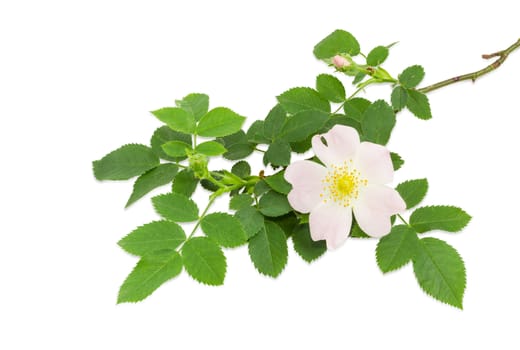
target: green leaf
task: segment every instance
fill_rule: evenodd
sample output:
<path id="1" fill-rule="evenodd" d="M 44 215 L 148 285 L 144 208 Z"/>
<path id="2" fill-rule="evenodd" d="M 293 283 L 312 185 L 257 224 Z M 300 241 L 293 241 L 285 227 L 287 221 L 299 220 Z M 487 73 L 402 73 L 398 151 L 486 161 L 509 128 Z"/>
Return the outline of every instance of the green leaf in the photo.
<path id="1" fill-rule="evenodd" d="M 186 96 L 181 100 L 176 100 L 176 105 L 194 116 L 195 120 L 198 121 L 208 112 L 209 104 L 209 97 L 205 94 L 193 93 Z"/>
<path id="2" fill-rule="evenodd" d="M 368 107 L 371 106 L 371 102 L 363 98 L 353 98 L 346 101 L 344 105 L 344 111 L 346 116 L 355 120 L 361 122 L 364 114 Z"/>
<path id="3" fill-rule="evenodd" d="M 172 221 L 162 221 L 154 221 L 141 226 L 137 228 L 118 242 L 119 246 L 130 254 L 141 256 L 166 249 L 170 250 L 174 250 L 187 239 L 182 227 Z"/>
<path id="4" fill-rule="evenodd" d="M 291 184 L 286 181 L 284 177 L 285 170 L 284 172 L 284 170 L 270 176 L 265 177 L 264 180 L 269 186 L 270 187 L 277 192 L 287 195 L 290 191 L 292 188 Z"/>
<path id="5" fill-rule="evenodd" d="M 196 152 L 201 153 L 208 156 L 216 156 L 224 153 L 228 151 L 227 150 L 221 143 L 214 141 L 207 141 L 196 146 L 195 150 Z"/>
<path id="6" fill-rule="evenodd" d="M 163 194 L 152 198 L 153 205 L 157 213 L 166 219 L 177 222 L 191 222 L 198 219 L 198 208 L 194 201 L 184 195 L 177 193 L 169 193 L 167 194 Z"/>
<path id="7" fill-rule="evenodd" d="M 126 204 L 125 208 L 128 207 L 142 197 L 154 189 L 172 182 L 174 178 L 178 171 L 177 165 L 170 163 L 164 163 L 166 164 L 161 164 L 155 168 L 154 168 L 139 176 L 134 184 L 132 193 Z"/>
<path id="8" fill-rule="evenodd" d="M 200 282 L 209 285 L 222 285 L 226 274 L 226 259 L 220 247 L 210 239 L 205 237 L 194 237 L 187 241 L 182 248 L 182 259 L 186 270 L 191 277 Z"/>
<path id="9" fill-rule="evenodd" d="M 291 212 L 282 216 L 270 218 L 270 222 L 271 221 L 277 224 L 282 230 L 287 238 L 289 238 L 293 233 L 296 227 L 300 224 L 300 219 L 293 213 L 295 212 Z"/>
<path id="10" fill-rule="evenodd" d="M 303 225 L 299 225 L 295 230 L 292 236 L 293 243 L 295 251 L 306 261 L 309 263 L 315 260 L 325 253 L 327 249 L 325 240 L 316 241 L 312 240 L 308 224 Z"/>
<path id="11" fill-rule="evenodd" d="M 383 100 L 378 100 L 366 109 L 361 124 L 366 141 L 368 141 L 383 145 L 386 145 L 390 139 L 391 133 L 396 122 L 395 114 L 392 108 Z"/>
<path id="12" fill-rule="evenodd" d="M 244 178 L 251 175 L 251 168 L 249 164 L 245 161 L 239 161 L 232 166 L 231 172 L 236 175 L 242 178 Z"/>
<path id="13" fill-rule="evenodd" d="M 427 294 L 440 301 L 456 307 L 462 309 L 462 304 L 463 296 L 466 284 L 466 275 L 464 263 L 456 250 L 445 242 L 435 238 L 428 237 L 419 240 L 418 249 L 417 253 L 413 260 L 414 273 L 420 286 Z"/>
<path id="14" fill-rule="evenodd" d="M 396 86 L 393 90 L 391 96 L 391 100 L 392 106 L 396 111 L 400 111 L 401 110 L 406 106 L 407 102 L 408 94 L 406 89 L 401 86 Z"/>
<path id="15" fill-rule="evenodd" d="M 304 153 L 310 149 L 312 145 L 311 142 L 312 138 L 312 134 L 302 141 L 292 142 L 290 144 L 292 151 L 298 153 Z"/>
<path id="16" fill-rule="evenodd" d="M 350 233 L 350 237 L 357 238 L 372 238 L 368 235 L 360 228 L 355 219 L 353 219 L 353 221 Z"/>
<path id="17" fill-rule="evenodd" d="M 188 144 L 181 141 L 168 141 L 161 146 L 163 150 L 168 156 L 173 157 L 183 157 L 187 155 L 187 151 L 191 150 L 191 145 Z"/>
<path id="18" fill-rule="evenodd" d="M 223 213 L 212 213 L 203 217 L 200 224 L 203 231 L 207 236 L 217 242 L 221 246 L 230 248 L 239 246 L 246 243 L 247 237 L 239 220 L 229 214 Z"/>
<path id="19" fill-rule="evenodd" d="M 407 210 L 419 204 L 424 198 L 427 192 L 428 188 L 428 184 L 427 179 L 418 179 L 414 180 L 410 180 L 399 184 L 396 189 L 399 193 L 407 205 Z"/>
<path id="20" fill-rule="evenodd" d="M 398 76 L 398 80 L 403 87 L 411 89 L 416 87 L 423 79 L 425 74 L 423 67 L 418 65 L 414 65 L 407 68 Z"/>
<path id="21" fill-rule="evenodd" d="M 181 194 L 187 197 L 191 197 L 195 190 L 198 184 L 198 180 L 195 176 L 192 170 L 188 169 L 184 169 L 175 176 L 174 181 L 172 187 L 172 192 Z"/>
<path id="22" fill-rule="evenodd" d="M 208 137 L 220 137 L 233 134 L 239 131 L 246 118 L 239 115 L 230 109 L 222 107 L 218 107 L 210 111 L 201 118 L 197 126 L 196 131 L 198 135 Z"/>
<path id="23" fill-rule="evenodd" d="M 142 257 L 133 270 L 128 276 L 120 288 L 118 298 L 118 303 L 131 302 L 137 302 L 142 300 L 151 294 L 164 283 L 180 274 L 182 270 L 182 260 L 179 254 L 175 251 L 167 250 L 162 251 Z"/>
<path id="24" fill-rule="evenodd" d="M 394 170 L 395 171 L 401 168 L 404 163 L 404 161 L 397 153 L 391 152 L 390 154 Z"/>
<path id="25" fill-rule="evenodd" d="M 408 96 L 406 105 L 409 110 L 417 117 L 421 119 L 426 120 L 431 119 L 432 117 L 429 101 L 426 95 L 415 90 L 407 90 Z"/>
<path id="26" fill-rule="evenodd" d="M 180 132 L 188 134 L 192 134 L 195 130 L 195 117 L 191 114 L 180 108 L 176 107 L 168 107 L 150 112 L 161 121 L 168 125 L 171 129 Z"/>
<path id="27" fill-rule="evenodd" d="M 362 81 L 368 75 L 363 72 L 358 72 L 357 75 L 356 73 L 352 82 L 352 85 L 356 85 Z"/>
<path id="28" fill-rule="evenodd" d="M 262 214 L 257 210 L 253 207 L 243 207 L 236 212 L 234 216 L 240 221 L 248 238 L 248 239 L 256 235 L 264 225 L 264 218 Z"/>
<path id="29" fill-rule="evenodd" d="M 360 51 L 360 47 L 358 42 L 352 34 L 343 30 L 336 30 L 321 41 L 314 47 L 313 53 L 317 59 L 323 59 L 330 58 L 340 53 L 348 54 L 352 56 L 358 55 Z"/>
<path id="30" fill-rule="evenodd" d="M 328 100 L 333 102 L 340 103 L 344 101 L 346 97 L 346 95 L 344 87 L 340 80 L 333 76 L 328 74 L 321 74 L 317 76 L 316 83 L 316 89 L 322 96 Z"/>
<path id="31" fill-rule="evenodd" d="M 300 112 L 287 119 L 280 133 L 280 137 L 289 142 L 293 142 L 302 141 L 322 128 L 329 118 L 329 114 L 324 112 L 313 110 L 309 110 Z"/>
<path id="32" fill-rule="evenodd" d="M 248 142 L 258 144 L 267 144 L 269 143 L 269 139 L 264 135 L 264 121 L 260 120 L 256 120 L 258 121 L 253 122 L 249 128 L 246 135 L 246 142 Z"/>
<path id="33" fill-rule="evenodd" d="M 128 144 L 117 149 L 106 155 L 102 158 L 93 162 L 93 170 L 95 178 L 99 180 L 126 180 L 139 175 L 159 165 L 159 159 L 152 149 L 146 146 L 139 144 Z"/>
<path id="34" fill-rule="evenodd" d="M 263 124 L 264 130 L 264 136 L 270 140 L 274 140 L 279 134 L 283 125 L 284 125 L 287 115 L 285 109 L 278 103 L 269 113 L 266 118 Z"/>
<path id="35" fill-rule="evenodd" d="M 249 207 L 253 204 L 253 198 L 248 194 L 243 193 L 245 194 L 239 194 L 234 196 L 230 199 L 229 208 L 232 210 L 239 210 L 244 208 Z"/>
<path id="36" fill-rule="evenodd" d="M 192 142 L 191 135 L 186 134 L 175 131 L 171 129 L 167 126 L 162 126 L 155 130 L 150 143 L 153 151 L 161 158 L 166 160 L 178 162 L 183 160 L 187 157 L 170 157 L 163 151 L 162 146 L 165 143 L 169 141 L 180 141 L 185 143 L 191 146 Z"/>
<path id="37" fill-rule="evenodd" d="M 265 181 L 261 180 L 255 184 L 254 190 L 254 194 L 258 197 L 262 195 L 270 190 L 270 188 Z"/>
<path id="38" fill-rule="evenodd" d="M 252 153 L 254 149 L 254 145 L 248 142 L 246 134 L 241 130 L 235 133 L 222 138 L 221 140 L 224 142 L 224 145 L 228 151 L 224 153 L 223 157 L 230 160 L 235 160 L 244 158 L 248 156 Z"/>
<path id="39" fill-rule="evenodd" d="M 384 62 L 388 56 L 389 54 L 389 50 L 387 47 L 383 46 L 377 46 L 369 52 L 369 53 L 366 60 L 368 65 L 373 66 L 378 66 Z"/>
<path id="40" fill-rule="evenodd" d="M 264 155 L 264 163 L 270 163 L 275 166 L 286 166 L 290 164 L 291 154 L 291 148 L 288 142 L 282 139 L 277 139 L 270 144 L 267 150 Z"/>
<path id="41" fill-rule="evenodd" d="M 280 227 L 274 223 L 269 221 L 265 221 L 264 225 L 256 235 L 249 240 L 248 250 L 252 261 L 256 269 L 261 273 L 272 277 L 276 277 L 281 273 L 287 262 L 288 252 L 286 237 L 284 233 Z"/>
<path id="42" fill-rule="evenodd" d="M 259 203 L 259 209 L 262 214 L 266 216 L 273 217 L 281 216 L 292 211 L 292 209 L 285 195 L 278 193 L 274 191 L 269 191 L 260 198 Z"/>
<path id="43" fill-rule="evenodd" d="M 390 233 L 379 240 L 376 251 L 376 258 L 378 265 L 382 272 L 386 273 L 398 269 L 406 264 L 416 255 L 418 240 L 416 232 L 411 228 L 405 225 L 393 226 Z"/>
<path id="44" fill-rule="evenodd" d="M 315 90 L 307 87 L 297 87 L 286 91 L 277 97 L 278 101 L 287 112 L 291 114 L 295 114 L 302 111 L 313 110 L 317 110 L 325 112 L 330 112 L 330 103 Z"/>
<path id="45" fill-rule="evenodd" d="M 336 114 L 332 115 L 326 123 L 322 130 L 319 131 L 319 133 L 324 133 L 330 130 L 333 126 L 338 125 L 344 125 L 352 127 L 361 135 L 362 131 L 360 122 L 354 119 L 348 117 L 344 115 Z"/>
<path id="46" fill-rule="evenodd" d="M 461 230 L 469 223 L 471 216 L 461 209 L 453 206 L 430 206 L 426 207 L 422 207 L 415 210 L 410 217 L 410 224 L 417 232 L 421 233 L 434 230 L 441 230 L 449 232 L 457 232 Z"/>

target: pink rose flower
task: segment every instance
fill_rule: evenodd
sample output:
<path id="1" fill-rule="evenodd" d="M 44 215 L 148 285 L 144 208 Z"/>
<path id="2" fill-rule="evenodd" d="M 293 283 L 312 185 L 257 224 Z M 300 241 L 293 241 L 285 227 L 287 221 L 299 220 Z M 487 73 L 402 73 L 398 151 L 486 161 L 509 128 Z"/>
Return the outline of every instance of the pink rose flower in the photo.
<path id="1" fill-rule="evenodd" d="M 334 65 L 337 69 L 341 69 L 350 65 L 349 61 L 345 58 L 341 56 L 337 55 L 333 57 L 333 61 L 332 61 Z"/>
<path id="2" fill-rule="evenodd" d="M 406 210 L 406 204 L 396 190 L 384 185 L 392 182 L 394 172 L 389 151 L 383 146 L 369 142 L 360 142 L 359 135 L 354 128 L 337 124 L 328 132 L 322 135 L 315 135 L 312 139 L 312 147 L 315 154 L 326 166 L 307 160 L 294 162 L 288 166 L 285 172 L 285 178 L 293 187 L 288 196 L 289 203 L 297 212 L 310 213 L 309 220 L 311 237 L 314 241 L 325 240 L 329 249 L 337 248 L 347 239 L 352 225 L 352 214 L 365 233 L 373 237 L 381 237 L 389 233 L 391 229 L 390 217 Z M 321 141 L 325 138 L 326 144 Z"/>

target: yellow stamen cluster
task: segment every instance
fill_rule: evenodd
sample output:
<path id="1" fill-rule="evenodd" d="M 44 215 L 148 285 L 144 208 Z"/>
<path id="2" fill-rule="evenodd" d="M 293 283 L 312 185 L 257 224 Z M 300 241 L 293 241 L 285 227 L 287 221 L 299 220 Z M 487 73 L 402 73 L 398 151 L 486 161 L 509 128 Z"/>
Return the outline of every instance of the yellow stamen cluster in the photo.
<path id="1" fill-rule="evenodd" d="M 326 176 L 322 181 L 323 185 L 323 190 L 320 195 L 325 203 L 330 200 L 339 204 L 345 207 L 351 206 L 353 201 L 357 199 L 359 195 L 359 190 L 360 186 L 367 186 L 367 180 L 361 178 L 361 175 L 359 171 L 353 167 L 352 160 L 348 162 L 346 161 L 339 165 L 332 165 L 329 170 Z"/>

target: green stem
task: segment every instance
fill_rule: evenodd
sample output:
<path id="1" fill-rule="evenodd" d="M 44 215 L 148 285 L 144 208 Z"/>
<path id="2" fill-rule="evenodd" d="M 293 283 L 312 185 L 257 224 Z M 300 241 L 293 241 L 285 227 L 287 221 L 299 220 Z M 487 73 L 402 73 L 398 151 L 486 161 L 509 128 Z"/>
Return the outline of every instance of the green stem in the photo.
<path id="1" fill-rule="evenodd" d="M 197 221 L 192 231 L 187 238 L 186 241 L 193 237 L 193 236 L 200 225 L 201 220 L 203 219 L 210 207 L 218 196 L 219 195 L 215 196 L 212 195 L 206 207 Z"/>
<path id="2" fill-rule="evenodd" d="M 516 42 L 506 49 L 495 53 L 482 55 L 482 58 L 489 59 L 495 57 L 499 58 L 491 64 L 484 68 L 475 72 L 462 75 L 451 78 L 416 90 L 423 93 L 427 93 L 446 86 L 455 83 L 462 81 L 469 80 L 475 82 L 477 78 L 489 73 L 500 67 L 507 58 L 509 54 L 520 47 L 520 38 Z"/>
<path id="3" fill-rule="evenodd" d="M 399 214 L 397 214 L 397 217 L 406 225 L 410 227 L 412 226 Z"/>

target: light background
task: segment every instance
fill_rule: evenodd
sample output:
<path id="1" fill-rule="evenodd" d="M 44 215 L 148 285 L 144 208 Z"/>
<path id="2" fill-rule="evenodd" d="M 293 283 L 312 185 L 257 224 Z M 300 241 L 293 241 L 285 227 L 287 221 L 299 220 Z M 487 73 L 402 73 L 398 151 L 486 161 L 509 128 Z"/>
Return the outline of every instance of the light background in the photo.
<path id="1" fill-rule="evenodd" d="M 350 240 L 342 247 L 309 266 L 292 251 L 285 271 L 276 281 L 257 274 L 244 248 L 227 251 L 228 271 L 224 287 L 212 288 L 197 284 L 184 273 L 139 304 L 115 305 L 118 288 L 137 260 L 120 250 L 115 242 L 137 226 L 156 219 L 147 196 L 128 210 L 122 210 L 133 183 L 98 182 L 92 177 L 91 161 L 128 142 L 147 143 L 158 122 L 147 112 L 167 105 L 191 92 L 209 93 L 212 106 L 226 106 L 248 117 L 247 124 L 264 116 L 275 103 L 275 96 L 293 86 L 313 86 L 316 75 L 328 69 L 312 57 L 313 45 L 338 27 L 356 35 L 365 53 L 377 45 L 398 41 L 385 66 L 394 75 L 411 64 L 422 64 L 426 71 L 425 84 L 484 67 L 479 55 L 503 49 L 518 39 L 519 29 L 516 7 L 507 1 L 409 1 L 258 1 L 1 1 L 0 5 L 0 146 L 2 169 L 0 176 L 0 349 L 264 349 L 268 348 L 329 349 L 359 349 L 518 348 L 519 300 L 518 171 L 518 80 L 520 53 L 516 53 L 497 71 L 474 84 L 463 83 L 429 94 L 434 118 L 426 123 L 402 112 L 389 147 L 404 157 L 406 166 L 396 174 L 396 181 L 427 176 L 431 186 L 425 204 L 452 204 L 464 208 L 474 217 L 469 226 L 459 234 L 434 233 L 457 248 L 466 262 L 468 282 L 463 312 L 435 301 L 421 292 L 409 266 L 383 277 L 374 259 L 375 241 Z M 197 192 L 199 207 L 206 204 L 206 193 Z M 376 96 L 389 96 L 390 89 L 375 89 Z"/>

